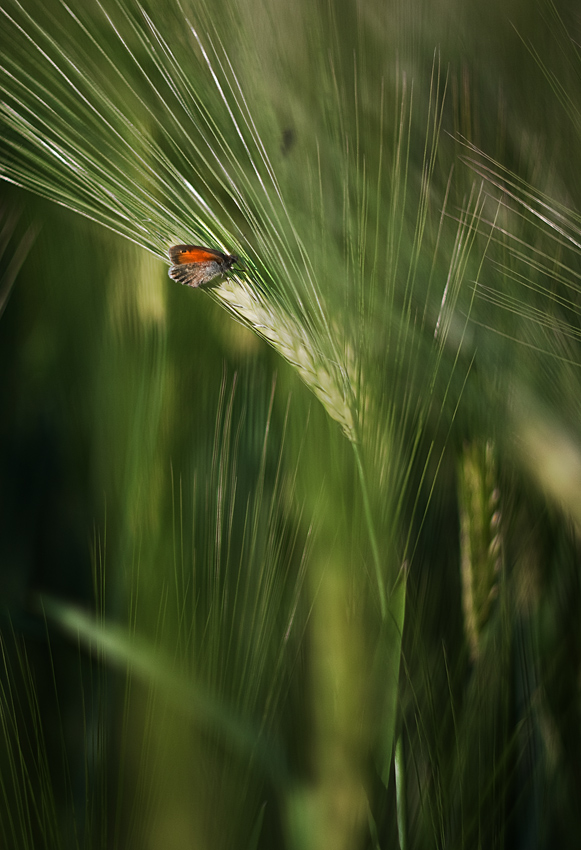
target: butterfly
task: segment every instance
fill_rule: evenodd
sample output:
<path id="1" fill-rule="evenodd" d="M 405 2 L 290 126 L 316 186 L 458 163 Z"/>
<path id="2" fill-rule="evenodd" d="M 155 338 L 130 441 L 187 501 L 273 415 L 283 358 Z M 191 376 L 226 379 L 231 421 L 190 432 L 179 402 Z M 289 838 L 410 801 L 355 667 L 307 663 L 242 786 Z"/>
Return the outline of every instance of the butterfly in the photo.
<path id="1" fill-rule="evenodd" d="M 239 259 L 236 255 L 229 255 L 213 249 L 194 245 L 177 245 L 169 248 L 169 257 L 172 264 L 168 273 L 171 278 L 185 285 L 196 287 L 204 286 L 217 277 L 226 274 Z"/>

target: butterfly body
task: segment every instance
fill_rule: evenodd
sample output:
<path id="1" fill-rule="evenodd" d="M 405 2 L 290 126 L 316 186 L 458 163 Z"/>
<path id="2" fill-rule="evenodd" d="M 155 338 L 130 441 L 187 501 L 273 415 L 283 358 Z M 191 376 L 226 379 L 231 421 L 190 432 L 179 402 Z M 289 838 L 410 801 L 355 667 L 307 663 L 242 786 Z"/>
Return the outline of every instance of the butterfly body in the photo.
<path id="1" fill-rule="evenodd" d="M 172 264 L 168 273 L 171 278 L 181 283 L 195 288 L 206 285 L 216 278 L 225 274 L 238 260 L 238 256 L 226 254 L 216 250 L 205 247 L 192 245 L 177 245 L 169 248 L 169 257 Z"/>

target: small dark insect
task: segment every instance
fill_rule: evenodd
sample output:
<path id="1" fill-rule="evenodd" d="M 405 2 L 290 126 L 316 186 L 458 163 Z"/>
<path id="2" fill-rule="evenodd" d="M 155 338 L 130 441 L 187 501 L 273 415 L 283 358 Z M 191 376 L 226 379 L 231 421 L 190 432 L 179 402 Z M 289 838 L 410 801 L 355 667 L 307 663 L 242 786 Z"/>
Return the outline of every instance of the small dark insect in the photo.
<path id="1" fill-rule="evenodd" d="M 285 156 L 290 153 L 291 150 L 294 146 L 296 140 L 295 135 L 295 130 L 290 127 L 283 130 L 282 135 L 282 139 L 280 148 L 283 156 Z"/>
<path id="2" fill-rule="evenodd" d="M 171 278 L 185 285 L 193 287 L 199 287 L 208 284 L 216 277 L 224 275 L 238 260 L 237 255 L 228 255 L 216 250 L 200 246 L 190 245 L 177 245 L 169 248 L 169 257 L 172 264 L 168 273 Z"/>

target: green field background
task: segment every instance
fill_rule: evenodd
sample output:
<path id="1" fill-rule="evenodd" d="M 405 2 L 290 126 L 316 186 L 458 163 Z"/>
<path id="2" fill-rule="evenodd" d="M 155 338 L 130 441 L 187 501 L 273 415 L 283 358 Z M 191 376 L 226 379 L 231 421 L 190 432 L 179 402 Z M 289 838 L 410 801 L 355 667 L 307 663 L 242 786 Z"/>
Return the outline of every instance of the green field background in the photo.
<path id="1" fill-rule="evenodd" d="M 8 848 L 414 848 L 577 848 L 581 834 L 581 632 L 580 222 L 581 18 L 574 3 L 266 2 L 86 3 L 71 15 L 63 3 L 2 0 L 0 182 L 0 549 L 1 647 L 0 846 Z M 167 247 L 182 240 L 242 253 L 240 278 L 256 288 L 277 335 L 225 308 L 219 292 L 193 290 L 168 279 Z M 75 187 L 81 173 L 46 151 L 67 127 L 103 168 L 103 195 L 92 213 Z M 198 98 L 194 117 L 172 92 L 154 53 L 137 38 L 149 19 L 168 42 L 188 88 Z M 130 125 L 155 144 L 201 197 L 144 173 L 150 151 L 134 149 L 136 170 L 125 157 L 133 144 Z M 106 209 L 117 180 L 122 190 L 167 202 L 167 216 L 149 220 L 137 200 L 126 221 Z M 286 327 L 301 328 L 314 345 L 316 370 L 286 355 L 281 342 Z M 19 104 L 47 120 L 44 151 L 9 119 Z M 349 375 L 351 430 L 326 394 L 336 375 Z M 120 110 L 88 118 L 94 81 Z M 46 85 L 46 115 L 31 94 Z M 85 90 L 61 82 L 78 71 Z M 40 31 L 55 40 L 36 53 Z"/>

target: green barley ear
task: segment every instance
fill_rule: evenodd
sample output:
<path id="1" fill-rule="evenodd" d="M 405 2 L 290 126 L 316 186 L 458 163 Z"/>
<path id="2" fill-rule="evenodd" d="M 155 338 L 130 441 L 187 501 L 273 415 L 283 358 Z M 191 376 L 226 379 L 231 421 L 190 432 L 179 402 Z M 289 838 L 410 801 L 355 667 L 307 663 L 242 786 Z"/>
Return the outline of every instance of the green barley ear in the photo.
<path id="1" fill-rule="evenodd" d="M 476 661 L 479 657 L 482 633 L 489 618 L 492 604 L 498 592 L 497 584 L 502 562 L 502 541 L 501 534 L 500 493 L 498 487 L 494 448 L 491 442 L 475 441 L 471 444 L 465 443 L 458 465 L 460 528 L 460 543 L 462 586 L 462 602 L 466 635 L 472 660 Z"/>
<path id="2" fill-rule="evenodd" d="M 362 405 L 360 349 L 369 333 L 365 323 L 382 321 L 399 279 L 405 282 L 400 328 L 386 329 L 393 358 L 410 337 L 408 308 L 412 303 L 427 221 L 439 211 L 428 209 L 441 115 L 437 102 L 440 83 L 434 78 L 430 120 L 412 254 L 403 255 L 401 238 L 409 210 L 404 211 L 412 116 L 405 84 L 395 98 L 394 128 L 383 113 L 383 83 L 377 83 L 381 111 L 372 171 L 358 150 L 346 119 L 358 120 L 360 94 L 356 89 L 353 106 L 344 103 L 333 66 L 326 67 L 320 83 L 335 92 L 325 141 L 335 169 L 323 162 L 305 127 L 303 159 L 283 185 L 256 122 L 272 133 L 272 115 L 256 116 L 222 41 L 200 29 L 199 22 L 177 4 L 176 15 L 162 26 L 141 3 L 115 0 L 108 11 L 99 6 L 77 12 L 61 1 L 52 8 L 9 0 L 1 13 L 0 115 L 4 128 L 0 146 L 0 175 L 100 222 L 165 259 L 170 243 L 195 241 L 223 246 L 240 254 L 248 271 L 239 290 L 225 284 L 214 293 L 238 319 L 262 334 L 292 364 L 352 440 Z M 335 259 L 337 246 L 342 253 L 343 274 L 330 279 L 320 257 Z M 365 267 L 369 268 L 378 295 L 364 295 Z M 386 131 L 394 134 L 391 165 L 388 169 Z M 335 204 L 342 198 L 345 205 L 341 224 Z M 327 234 L 342 229 L 338 247 Z M 255 98 L 268 94 L 256 83 Z M 284 199 L 295 192 L 294 209 Z"/>
<path id="3" fill-rule="evenodd" d="M 301 323 L 272 297 L 263 297 L 259 289 L 248 281 L 236 276 L 212 289 L 211 295 L 231 313 L 236 320 L 244 324 L 263 338 L 293 367 L 319 400 L 331 418 L 338 423 L 349 440 L 356 441 L 356 434 L 353 408 L 354 402 L 354 392 L 347 367 L 327 357 L 316 343 L 316 337 L 310 334 L 306 326 Z"/>
<path id="4" fill-rule="evenodd" d="M 352 391 L 344 362 L 328 329 L 329 318 L 308 257 L 309 249 L 302 241 L 282 197 L 281 188 L 237 78 L 220 43 L 201 37 L 193 20 L 185 12 L 180 35 L 186 37 L 188 48 L 170 37 L 139 3 L 114 2 L 110 10 L 78 15 L 64 3 L 57 4 L 55 20 L 40 6 L 33 11 L 14 0 L 2 12 L 4 39 L 0 72 L 0 116 L 5 129 L 0 147 L 0 175 L 96 220 L 165 258 L 171 242 L 217 243 L 241 254 L 249 272 L 236 288 L 226 283 L 213 294 L 238 319 L 266 338 L 296 369 L 349 436 L 353 439 Z M 240 243 L 242 228 L 249 234 L 253 252 L 269 270 L 267 278 Z M 194 87 L 178 56 L 181 47 L 193 69 Z M 105 63 L 112 80 L 96 72 L 96 60 Z M 102 42 L 95 33 L 104 27 L 108 35 Z M 120 51 L 125 61 L 115 61 Z"/>

